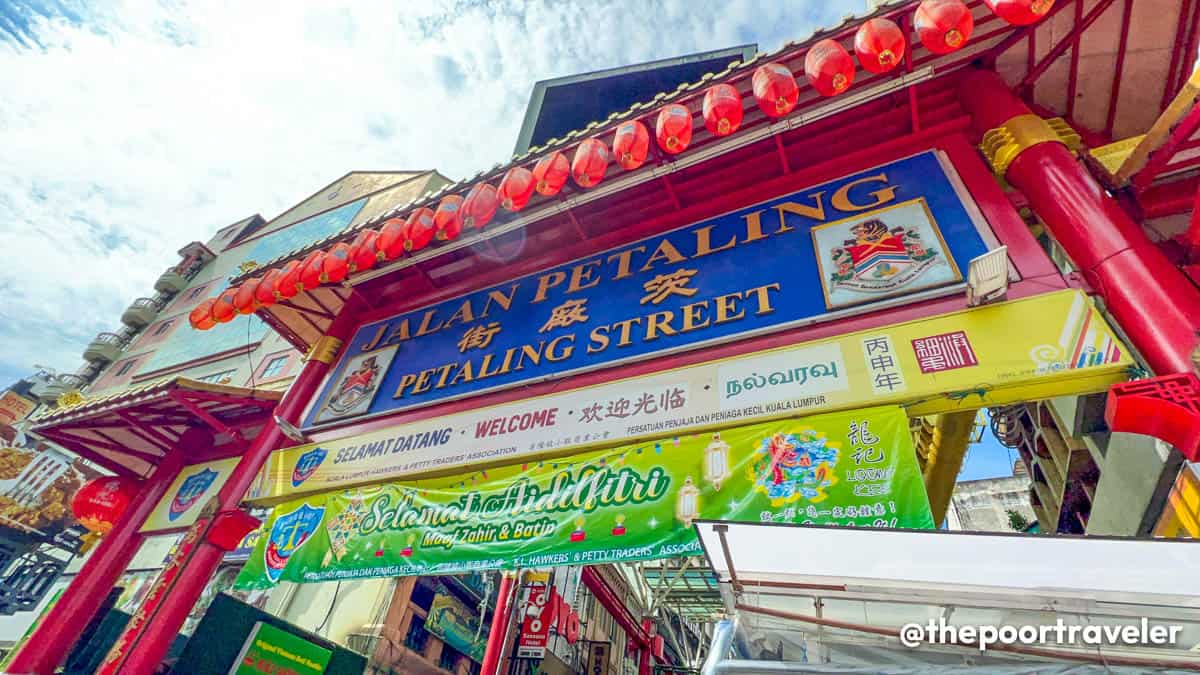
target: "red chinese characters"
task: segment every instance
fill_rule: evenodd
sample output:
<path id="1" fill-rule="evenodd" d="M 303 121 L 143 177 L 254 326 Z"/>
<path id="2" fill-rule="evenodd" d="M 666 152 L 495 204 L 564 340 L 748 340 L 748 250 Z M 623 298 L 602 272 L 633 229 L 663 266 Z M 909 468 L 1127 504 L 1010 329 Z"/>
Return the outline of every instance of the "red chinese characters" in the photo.
<path id="1" fill-rule="evenodd" d="M 921 372 L 926 374 L 978 365 L 978 360 L 964 331 L 954 332 L 911 340 Z"/>

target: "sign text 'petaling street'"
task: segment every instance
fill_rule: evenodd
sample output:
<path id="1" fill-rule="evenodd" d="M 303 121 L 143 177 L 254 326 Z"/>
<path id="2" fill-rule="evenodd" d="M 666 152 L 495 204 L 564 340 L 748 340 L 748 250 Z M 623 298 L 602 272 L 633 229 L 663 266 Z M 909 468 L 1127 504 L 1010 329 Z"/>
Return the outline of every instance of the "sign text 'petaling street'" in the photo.
<path id="1" fill-rule="evenodd" d="M 986 251 L 980 224 L 972 220 L 965 195 L 958 193 L 948 167 L 935 152 L 927 152 L 563 265 L 361 327 L 351 341 L 309 419 L 310 424 L 416 406 L 526 382 L 790 326 L 857 305 L 915 295 L 959 282 L 968 260 Z M 819 370 L 780 375 L 798 378 L 821 375 Z"/>

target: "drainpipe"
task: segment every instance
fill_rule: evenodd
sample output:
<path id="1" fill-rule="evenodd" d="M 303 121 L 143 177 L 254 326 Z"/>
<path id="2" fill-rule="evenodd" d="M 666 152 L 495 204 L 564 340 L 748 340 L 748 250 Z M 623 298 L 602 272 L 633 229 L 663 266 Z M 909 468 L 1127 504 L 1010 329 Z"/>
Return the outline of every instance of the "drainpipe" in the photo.
<path id="1" fill-rule="evenodd" d="M 959 90 L 960 101 L 972 118 L 973 126 L 984 134 L 984 150 L 995 172 L 1019 190 L 1093 288 L 1102 296 L 1109 311 L 1152 369 L 1159 375 L 1191 371 L 1190 354 L 1196 344 L 1196 331 L 1200 326 L 1200 291 L 1161 252 L 1117 202 L 1091 176 L 1068 149 L 1053 125 L 1033 114 L 994 71 L 972 71 L 964 77 Z"/>

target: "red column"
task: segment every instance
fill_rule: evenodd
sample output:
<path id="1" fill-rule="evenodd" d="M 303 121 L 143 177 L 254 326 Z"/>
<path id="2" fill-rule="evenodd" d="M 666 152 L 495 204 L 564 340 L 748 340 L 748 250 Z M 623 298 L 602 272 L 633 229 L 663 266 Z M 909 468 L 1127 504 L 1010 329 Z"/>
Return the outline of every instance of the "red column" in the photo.
<path id="1" fill-rule="evenodd" d="M 47 613 L 7 668 L 7 673 L 49 675 L 66 658 L 70 650 L 124 571 L 145 538 L 139 531 L 147 518 L 164 495 L 181 468 L 181 452 L 170 452 L 155 469 L 112 530 L 106 534 L 55 605 Z"/>
<path id="2" fill-rule="evenodd" d="M 1151 368 L 1160 374 L 1191 371 L 1190 354 L 1196 344 L 1196 331 L 1200 326 L 1200 291 L 1170 262 L 1112 196 L 1106 192 L 1062 143 L 1050 141 L 1037 143 L 1021 150 L 1004 173 L 1008 182 L 1021 191 L 1062 248 L 1106 302 L 1107 308 Z M 960 101 L 972 117 L 977 130 L 984 131 L 999 127 L 1016 117 L 1032 113 L 994 71 L 975 71 L 965 76 L 959 91 Z"/>
<path id="3" fill-rule="evenodd" d="M 199 521 L 195 527 L 204 529 L 193 547 L 179 552 L 183 560 L 172 562 L 181 568 L 171 579 L 164 575 L 158 581 L 166 587 L 152 590 L 149 597 L 161 592 L 161 599 L 155 607 L 143 608 L 147 613 L 139 623 L 118 640 L 97 674 L 150 675 L 159 664 L 227 551 L 214 545 L 207 537 L 207 530 L 220 515 L 238 509 L 242 499 L 272 452 L 284 445 L 285 438 L 272 418 L 244 454 L 218 495 L 218 517 Z M 275 410 L 275 414 L 288 422 L 297 423 L 309 401 L 314 397 L 333 360 L 332 354 L 327 361 L 309 359 Z M 354 327 L 357 313 L 350 302 L 330 326 L 326 338 L 344 340 Z"/>
<path id="4" fill-rule="evenodd" d="M 505 572 L 502 577 L 497 593 L 497 602 L 493 615 L 487 643 L 480 670 L 481 675 L 497 675 L 497 670 L 504 647 L 512 616 L 510 598 L 514 584 L 515 574 Z"/>

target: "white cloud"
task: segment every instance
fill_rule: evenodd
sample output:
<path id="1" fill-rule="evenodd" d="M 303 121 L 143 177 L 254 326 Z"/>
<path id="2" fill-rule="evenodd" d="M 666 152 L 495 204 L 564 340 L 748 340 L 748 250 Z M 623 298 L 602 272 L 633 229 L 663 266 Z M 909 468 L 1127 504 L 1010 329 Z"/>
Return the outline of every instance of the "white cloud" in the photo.
<path id="1" fill-rule="evenodd" d="M 476 1 L 326 4 L 124 0 L 84 14 L 81 20 L 34 17 L 28 30 L 42 47 L 31 47 L 0 32 L 0 340 L 0 378 L 24 372 L 36 362 L 74 371 L 84 345 L 99 331 L 115 329 L 129 300 L 152 293 L 153 281 L 185 242 L 206 239 L 218 228 L 257 211 L 269 218 L 348 170 L 436 168 L 453 177 L 467 176 L 509 157 L 531 86 L 537 80 L 750 42 L 767 51 L 864 7 L 862 0 L 833 3 L 643 0 L 577 3 Z M 26 0 L 0 12 L 19 13 Z"/>

